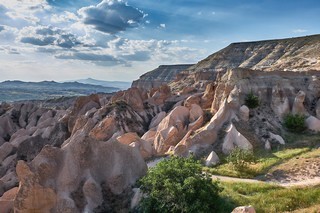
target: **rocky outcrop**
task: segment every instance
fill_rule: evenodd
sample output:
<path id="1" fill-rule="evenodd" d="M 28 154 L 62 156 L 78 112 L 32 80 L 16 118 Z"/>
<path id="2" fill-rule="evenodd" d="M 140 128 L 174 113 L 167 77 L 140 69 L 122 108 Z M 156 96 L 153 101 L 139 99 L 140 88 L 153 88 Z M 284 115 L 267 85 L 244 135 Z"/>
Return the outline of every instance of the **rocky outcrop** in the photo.
<path id="1" fill-rule="evenodd" d="M 181 88 L 192 85 L 198 88 L 205 88 L 206 82 L 218 80 L 228 70 L 235 68 L 247 68 L 255 70 L 272 71 L 299 71 L 320 70 L 319 52 L 320 44 L 320 35 L 309 36 L 284 39 L 233 43 L 225 48 L 209 56 L 188 69 L 180 80 L 171 84 L 173 90 L 181 90 Z M 202 73 L 207 73 L 206 78 L 199 80 L 197 77 Z"/>
<path id="2" fill-rule="evenodd" d="M 292 114 L 307 115 L 307 114 L 306 110 L 304 106 L 305 96 L 305 92 L 301 91 L 299 91 L 296 97 L 295 97 L 292 109 Z"/>
<path id="3" fill-rule="evenodd" d="M 81 133 L 77 133 L 71 138 L 67 140 L 61 149 L 50 146 L 46 146 L 36 158 L 28 165 L 23 161 L 19 161 L 17 167 L 17 172 L 20 182 L 19 190 L 14 202 L 14 210 L 20 212 L 28 212 L 32 211 L 43 212 L 91 212 L 122 211 L 128 208 L 130 203 L 129 200 L 122 200 L 122 203 L 115 203 L 114 198 L 118 196 L 128 197 L 132 194 L 131 186 L 139 178 L 145 174 L 147 167 L 140 154 L 138 149 L 125 145 L 113 140 L 106 142 L 98 141 L 87 136 Z"/>
<path id="4" fill-rule="evenodd" d="M 301 71 L 314 70 L 320 70 L 320 63 L 318 59 L 319 55 L 320 41 L 320 35 L 314 35 L 310 36 L 300 37 L 294 38 L 251 42 L 232 43 L 227 47 L 209 56 L 189 69 L 192 72 L 202 71 L 206 70 L 211 71 L 216 71 L 229 69 L 238 67 L 243 68 L 248 68 L 256 70 L 264 70 L 269 71 L 280 70 L 284 71 L 289 70 L 297 70 Z"/>
<path id="5" fill-rule="evenodd" d="M 222 145 L 222 152 L 225 154 L 230 154 L 233 149 L 234 151 L 235 147 L 237 147 L 243 150 L 252 150 L 253 148 L 252 144 L 248 141 L 248 139 L 241 134 L 233 124 L 232 123 L 228 129 L 227 128 L 227 133 L 224 139 L 224 141 Z"/>
<path id="6" fill-rule="evenodd" d="M 10 105 L 2 106 L 2 114 L 0 117 L 0 124 L 1 122 L 0 130 L 2 141 L 0 148 L 0 162 L 2 162 L 0 166 L 0 196 L 6 191 L 18 185 L 18 181 L 17 176 L 15 171 L 15 167 L 18 160 L 24 160 L 29 162 L 36 157 L 44 146 L 48 144 L 58 147 L 65 141 L 69 134 L 66 124 L 60 121 L 60 120 L 66 112 L 65 110 L 58 110 L 42 108 L 34 104 L 30 103 L 21 104 L 18 103 Z"/>
<path id="7" fill-rule="evenodd" d="M 181 65 L 162 65 L 157 68 L 156 69 L 146 73 L 144 75 L 140 76 L 140 78 L 132 83 L 132 87 L 135 87 L 143 89 L 149 90 L 153 88 L 156 88 L 164 84 L 166 84 L 174 80 L 175 80 L 177 74 L 181 72 L 186 70 L 194 64 L 183 64 Z"/>
<path id="8" fill-rule="evenodd" d="M 253 208 L 255 207 L 249 206 L 241 206 L 236 208 L 231 212 L 234 213 L 256 213 L 255 209 Z"/>
<path id="9" fill-rule="evenodd" d="M 316 132 L 320 132 L 320 119 L 317 118 L 313 116 L 309 116 L 306 120 L 305 122 L 308 129 Z"/>
<path id="10" fill-rule="evenodd" d="M 217 165 L 220 161 L 220 160 L 217 154 L 213 151 L 212 151 L 207 158 L 205 164 L 207 166 L 213 166 Z"/>

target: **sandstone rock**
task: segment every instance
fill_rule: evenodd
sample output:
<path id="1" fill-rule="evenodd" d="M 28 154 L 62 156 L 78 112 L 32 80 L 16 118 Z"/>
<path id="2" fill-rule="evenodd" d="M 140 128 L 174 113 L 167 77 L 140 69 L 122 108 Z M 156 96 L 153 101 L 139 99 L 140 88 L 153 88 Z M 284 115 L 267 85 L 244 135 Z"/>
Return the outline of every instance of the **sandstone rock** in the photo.
<path id="1" fill-rule="evenodd" d="M 14 187 L 16 188 L 13 188 L 4 193 L 2 197 L 0 197 L 0 208 L 2 213 L 9 213 L 13 212 L 14 208 L 13 210 L 14 204 L 14 200 L 16 196 L 18 189 L 18 187 Z"/>
<path id="2" fill-rule="evenodd" d="M 161 121 L 166 117 L 166 112 L 162 111 L 163 112 L 158 113 L 152 120 L 149 126 L 149 129 L 151 129 L 158 126 Z"/>
<path id="3" fill-rule="evenodd" d="M 268 139 L 267 141 L 266 139 L 265 146 L 266 151 L 267 150 L 271 150 L 271 144 Z"/>
<path id="4" fill-rule="evenodd" d="M 196 134 L 191 136 L 192 131 L 189 131 L 183 138 L 175 147 L 174 154 L 180 156 L 185 156 L 189 153 L 186 152 L 193 146 L 198 145 L 196 144 L 203 145 L 208 145 L 212 144 L 216 141 L 218 132 L 225 123 L 229 121 L 236 116 L 234 112 L 238 111 L 239 103 L 239 92 L 237 87 L 233 87 L 235 88 L 230 92 L 228 99 L 225 99 L 223 103 L 220 107 L 217 113 L 213 116 L 208 124 L 202 128 L 198 130 Z"/>
<path id="5" fill-rule="evenodd" d="M 284 145 L 285 145 L 285 141 L 284 140 L 281 136 L 274 134 L 271 132 L 269 132 L 270 138 L 276 140 L 279 144 Z"/>
<path id="6" fill-rule="evenodd" d="M 308 129 L 316 132 L 320 132 L 320 119 L 317 118 L 313 116 L 309 116 L 305 121 L 306 125 Z"/>
<path id="7" fill-rule="evenodd" d="M 50 212 L 52 208 L 56 205 L 56 198 L 57 200 L 56 194 L 53 189 L 44 187 L 40 185 L 37 178 L 35 174 L 31 172 L 29 168 L 24 161 L 19 161 L 17 165 L 17 173 L 20 180 L 20 186 L 16 197 L 14 203 L 14 207 L 15 211 L 22 212 L 38 211 L 39 212 Z"/>
<path id="8" fill-rule="evenodd" d="M 306 96 L 305 92 L 301 91 L 299 91 L 296 97 L 295 97 L 292 109 L 292 114 L 296 114 L 305 115 L 307 114 L 307 112 L 304 106 L 305 94 Z"/>
<path id="9" fill-rule="evenodd" d="M 220 160 L 217 154 L 213 151 L 212 151 L 207 158 L 205 164 L 207 166 L 213 166 L 217 165 L 220 161 Z"/>
<path id="10" fill-rule="evenodd" d="M 249 112 L 250 112 L 249 108 L 245 105 L 243 105 L 242 107 L 241 105 L 239 112 L 239 116 L 241 120 L 246 122 L 247 121 L 249 120 Z"/>
<path id="11" fill-rule="evenodd" d="M 255 209 L 251 206 L 241 206 L 236 208 L 231 212 L 234 213 L 256 213 Z"/>
<path id="12" fill-rule="evenodd" d="M 0 148 L 0 162 L 2 162 L 12 151 L 14 147 L 11 144 L 7 142 L 3 144 Z"/>
<path id="13" fill-rule="evenodd" d="M 90 136 L 98 140 L 109 140 L 114 134 L 117 130 L 118 130 L 116 121 L 114 117 L 107 117 L 92 129 L 90 133 Z"/>
<path id="14" fill-rule="evenodd" d="M 154 105 L 163 105 L 167 99 L 171 96 L 171 90 L 169 86 L 167 85 L 163 85 L 153 91 L 152 96 L 149 100 L 148 98 L 148 103 Z"/>
<path id="15" fill-rule="evenodd" d="M 151 130 L 148 131 L 140 138 L 152 144 L 155 138 L 157 131 Z"/>
<path id="16" fill-rule="evenodd" d="M 0 137 L 4 138 L 4 139 L 9 137 L 7 136 L 11 136 L 14 132 L 16 132 L 18 128 L 16 124 L 14 124 L 13 120 L 12 120 L 10 115 L 8 114 L 6 114 L 0 117 Z"/>
<path id="17" fill-rule="evenodd" d="M 149 158 L 154 154 L 154 150 L 151 144 L 151 143 L 148 142 L 143 140 L 135 133 L 127 133 L 123 135 L 118 137 L 117 139 L 120 143 L 132 146 L 133 147 L 137 147 L 139 150 L 141 154 L 144 159 Z"/>
<path id="18" fill-rule="evenodd" d="M 200 116 L 197 120 L 192 123 L 191 122 L 188 126 L 188 131 L 195 131 L 200 128 L 203 124 L 204 120 L 203 116 Z"/>
<path id="19" fill-rule="evenodd" d="M 147 167 L 138 150 L 129 146 L 121 144 L 113 140 L 106 142 L 98 141 L 87 136 L 80 132 L 78 132 L 66 141 L 61 149 L 48 146 L 44 147 L 38 156 L 28 165 L 20 160 L 17 167 L 17 171 L 20 181 L 20 187 L 14 205 L 16 211 L 58 212 L 92 212 L 96 209 L 106 212 L 112 210 L 123 211 L 125 207 L 130 204 L 123 200 L 119 207 L 112 201 L 114 196 L 119 196 L 123 198 L 127 198 L 132 185 L 139 178 L 146 173 Z"/>
<path id="20" fill-rule="evenodd" d="M 192 104 L 190 108 L 191 108 L 190 111 L 189 121 L 192 123 L 199 119 L 203 114 L 203 110 L 202 109 L 199 105 L 195 104 Z"/>
<path id="21" fill-rule="evenodd" d="M 66 117 L 63 119 L 67 120 L 69 132 L 73 132 L 74 124 L 75 126 L 76 121 L 80 115 L 83 115 L 88 111 L 93 108 L 100 108 L 99 96 L 97 95 L 91 95 L 89 96 L 79 97 L 74 103 L 71 113 Z"/>
<path id="22" fill-rule="evenodd" d="M 289 100 L 288 98 L 281 89 L 277 86 L 278 87 L 274 87 L 272 93 L 272 100 L 271 107 L 276 115 L 280 118 L 282 118 L 282 117 L 290 112 Z"/>
<path id="23" fill-rule="evenodd" d="M 160 123 L 158 126 L 157 130 L 160 131 L 165 129 L 171 126 L 173 126 L 178 122 L 186 123 L 189 119 L 189 115 L 190 115 L 188 108 L 181 106 L 174 108 Z"/>
<path id="24" fill-rule="evenodd" d="M 126 133 L 118 137 L 117 138 L 117 139 L 120 143 L 128 145 L 134 142 L 137 142 L 141 140 L 139 136 L 138 137 L 137 133 L 129 132 L 130 133 Z"/>
<path id="25" fill-rule="evenodd" d="M 129 105 L 134 109 L 137 111 L 141 111 L 144 110 L 144 105 L 143 103 L 144 99 L 142 91 L 139 89 L 134 87 L 132 88 L 127 89 L 129 90 L 119 92 L 111 98 L 111 102 L 113 103 L 121 101 L 123 101 Z"/>
<path id="26" fill-rule="evenodd" d="M 320 99 L 319 99 L 316 104 L 316 116 L 319 120 L 320 118 Z"/>
<path id="27" fill-rule="evenodd" d="M 248 139 L 243 136 L 236 128 L 233 124 L 231 124 L 227 131 L 227 133 L 224 139 L 222 147 L 222 150 L 224 154 L 228 154 L 236 147 L 234 146 L 241 148 L 239 149 L 248 150 L 252 150 L 253 148 L 252 144 L 248 141 Z"/>
<path id="28" fill-rule="evenodd" d="M 190 109 L 193 104 L 199 105 L 201 100 L 200 96 L 202 95 L 200 94 L 194 94 L 196 95 L 189 96 L 184 102 L 184 106 Z"/>
<path id="29" fill-rule="evenodd" d="M 201 98 L 201 107 L 204 109 L 210 108 L 212 104 L 214 97 L 215 89 L 215 85 L 212 83 L 211 83 L 207 85 L 204 93 L 202 97 Z"/>
<path id="30" fill-rule="evenodd" d="M 180 94 L 182 95 L 189 94 L 196 91 L 197 90 L 193 87 L 189 86 L 188 87 L 184 87 L 181 92 Z"/>
<path id="31" fill-rule="evenodd" d="M 158 126 L 156 136 L 153 144 L 154 144 L 155 149 L 158 154 L 163 154 L 168 150 L 170 146 L 175 146 L 183 137 L 187 131 L 186 124 L 188 124 L 190 114 L 188 108 L 181 106 L 179 106 L 174 109 L 162 120 Z"/>

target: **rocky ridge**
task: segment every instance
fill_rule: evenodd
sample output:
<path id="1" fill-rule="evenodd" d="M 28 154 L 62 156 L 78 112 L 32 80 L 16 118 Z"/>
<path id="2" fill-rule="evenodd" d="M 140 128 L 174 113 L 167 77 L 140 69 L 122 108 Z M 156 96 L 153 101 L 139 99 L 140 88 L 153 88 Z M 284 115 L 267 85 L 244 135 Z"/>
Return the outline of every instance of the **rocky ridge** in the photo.
<path id="1" fill-rule="evenodd" d="M 148 90 L 154 88 L 156 88 L 164 84 L 166 84 L 174 80 L 178 74 L 192 66 L 194 64 L 182 64 L 180 65 L 161 65 L 157 68 L 151 71 L 144 74 L 137 80 L 133 81 L 132 86 L 132 87 L 143 88 Z"/>

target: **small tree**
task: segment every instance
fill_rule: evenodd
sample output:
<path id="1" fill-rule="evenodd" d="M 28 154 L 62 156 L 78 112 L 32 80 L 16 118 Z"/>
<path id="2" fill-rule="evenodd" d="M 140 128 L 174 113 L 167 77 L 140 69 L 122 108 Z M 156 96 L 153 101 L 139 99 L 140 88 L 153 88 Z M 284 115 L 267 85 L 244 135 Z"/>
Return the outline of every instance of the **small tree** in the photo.
<path id="1" fill-rule="evenodd" d="M 284 118 L 284 125 L 289 131 L 294 132 L 301 132 L 305 130 L 306 128 L 305 121 L 305 117 L 304 115 L 296 114 L 287 114 Z"/>
<path id="2" fill-rule="evenodd" d="M 234 169 L 240 172 L 242 172 L 246 169 L 247 169 L 249 164 L 255 162 L 255 158 L 252 151 L 240 149 L 238 147 L 233 150 L 232 151 L 226 159 L 228 163 L 231 163 Z"/>
<path id="3" fill-rule="evenodd" d="M 221 189 L 216 182 L 212 182 L 212 179 L 207 175 L 203 173 L 201 165 L 196 161 L 190 158 L 186 158 L 173 157 L 168 160 L 165 160 L 157 164 L 157 166 L 149 170 L 146 176 L 140 180 L 141 190 L 148 195 L 143 199 L 139 208 L 139 212 L 159 212 L 163 213 L 170 212 L 217 212 L 218 200 L 219 200 L 218 194 Z"/>
<path id="4" fill-rule="evenodd" d="M 259 98 L 253 94 L 252 90 L 249 94 L 248 93 L 245 99 L 245 105 L 252 109 L 255 108 L 257 108 L 259 105 Z"/>

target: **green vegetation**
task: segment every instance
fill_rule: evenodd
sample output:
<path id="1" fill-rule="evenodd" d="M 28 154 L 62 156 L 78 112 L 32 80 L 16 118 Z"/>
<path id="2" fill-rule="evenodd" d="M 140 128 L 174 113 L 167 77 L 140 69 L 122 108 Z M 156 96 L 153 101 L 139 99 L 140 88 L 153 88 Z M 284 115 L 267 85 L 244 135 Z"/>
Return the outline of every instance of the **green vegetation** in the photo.
<path id="1" fill-rule="evenodd" d="M 320 186 L 313 187 L 307 188 L 285 188 L 270 184 L 252 183 L 238 183 L 234 182 L 230 183 L 225 182 L 220 184 L 225 188 L 220 194 L 223 199 L 224 199 L 226 208 L 221 212 L 231 212 L 234 207 L 244 205 L 251 205 L 255 207 L 256 212 L 263 213 L 276 213 L 288 211 L 292 211 L 304 208 L 308 208 L 312 206 L 316 205 L 320 203 Z"/>
<path id="2" fill-rule="evenodd" d="M 204 168 L 204 170 L 212 173 L 222 175 L 234 177 L 240 177 L 251 178 L 255 177 L 259 175 L 265 174 L 274 166 L 284 162 L 292 158 L 300 155 L 309 151 L 310 151 L 310 148 L 296 148 L 292 149 L 287 149 L 279 151 L 276 151 L 269 153 L 264 150 L 256 150 L 254 154 L 255 158 L 255 162 L 253 163 L 247 164 L 247 168 L 242 170 L 235 170 L 232 164 L 227 161 L 227 159 L 222 159 L 222 164 L 214 168 Z"/>
<path id="3" fill-rule="evenodd" d="M 289 114 L 284 117 L 284 125 L 289 131 L 294 132 L 302 132 L 306 129 L 305 122 L 305 117 L 304 115 L 294 114 Z"/>
<path id="4" fill-rule="evenodd" d="M 245 170 L 247 170 L 249 165 L 254 162 L 255 162 L 255 157 L 252 151 L 244 150 L 243 150 L 239 148 L 235 148 L 228 156 L 226 159 L 227 162 L 232 165 L 235 170 L 241 173 L 241 172 L 245 172 Z"/>
<path id="5" fill-rule="evenodd" d="M 259 98 L 253 94 L 252 90 L 249 94 L 248 93 L 245 99 L 245 105 L 249 107 L 251 109 L 257 108 L 259 105 Z"/>
<path id="6" fill-rule="evenodd" d="M 163 213 L 170 212 L 222 212 L 218 210 L 220 203 L 219 194 L 221 190 L 217 182 L 212 182 L 211 178 L 206 174 L 202 172 L 202 166 L 196 161 L 190 158 L 185 159 L 183 158 L 173 157 L 157 164 L 157 166 L 149 170 L 146 176 L 140 180 L 141 188 L 144 193 L 147 193 L 147 197 L 143 199 L 138 210 L 140 212 L 159 212 Z"/>

